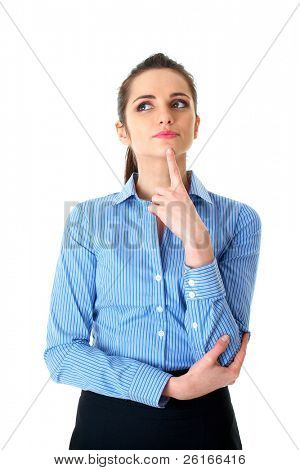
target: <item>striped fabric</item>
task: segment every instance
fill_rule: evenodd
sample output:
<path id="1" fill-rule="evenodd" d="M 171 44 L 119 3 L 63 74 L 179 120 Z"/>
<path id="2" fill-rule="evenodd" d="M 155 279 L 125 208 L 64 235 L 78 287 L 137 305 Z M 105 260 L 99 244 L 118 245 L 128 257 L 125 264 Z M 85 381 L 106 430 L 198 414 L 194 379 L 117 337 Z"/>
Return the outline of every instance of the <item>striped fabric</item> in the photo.
<path id="1" fill-rule="evenodd" d="M 140 199 L 136 192 L 137 172 L 133 173 L 121 191 L 75 204 L 66 221 L 52 288 L 44 358 L 52 379 L 57 383 L 67 384 L 97 393 L 122 399 L 128 399 L 159 408 L 165 408 L 170 398 L 161 394 L 171 375 L 168 371 L 188 368 L 212 348 L 219 337 L 226 333 L 230 336 L 229 346 L 219 357 L 219 363 L 224 366 L 229 365 L 240 348 L 243 331 L 249 331 L 250 308 L 255 284 L 261 239 L 261 221 L 257 212 L 247 204 L 207 191 L 194 172 L 189 170 L 189 195 L 209 232 L 215 256 L 213 262 L 197 268 L 191 268 L 185 264 L 185 252 L 181 240 L 166 226 L 159 242 L 156 217 L 146 209 L 151 201 Z"/>

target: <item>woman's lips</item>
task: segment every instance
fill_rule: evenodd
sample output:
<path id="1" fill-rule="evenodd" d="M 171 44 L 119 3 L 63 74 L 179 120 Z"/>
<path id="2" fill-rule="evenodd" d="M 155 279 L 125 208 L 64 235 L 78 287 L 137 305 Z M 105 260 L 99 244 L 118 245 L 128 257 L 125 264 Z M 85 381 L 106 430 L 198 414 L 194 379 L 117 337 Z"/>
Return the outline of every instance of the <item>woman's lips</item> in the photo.
<path id="1" fill-rule="evenodd" d="M 176 137 L 179 135 L 175 134 L 162 134 L 154 136 L 156 138 L 163 138 L 163 139 L 167 138 L 167 139 Z"/>

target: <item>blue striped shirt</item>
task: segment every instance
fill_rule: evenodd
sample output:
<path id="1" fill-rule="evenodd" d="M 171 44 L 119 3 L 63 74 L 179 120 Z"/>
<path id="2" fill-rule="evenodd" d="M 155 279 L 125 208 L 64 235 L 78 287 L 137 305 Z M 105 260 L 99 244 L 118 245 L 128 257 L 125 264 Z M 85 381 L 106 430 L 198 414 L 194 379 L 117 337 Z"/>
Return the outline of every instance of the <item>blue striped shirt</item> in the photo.
<path id="1" fill-rule="evenodd" d="M 247 204 L 208 191 L 193 171 L 189 170 L 190 181 L 189 196 L 209 232 L 214 252 L 214 261 L 201 267 L 191 268 L 185 264 L 185 251 L 181 240 L 166 226 L 159 241 L 156 217 L 146 209 L 153 202 L 139 198 L 136 191 L 137 172 L 133 173 L 121 191 L 77 203 L 69 213 L 65 225 L 52 288 L 44 358 L 52 379 L 57 383 L 67 384 L 97 393 L 122 399 L 128 399 L 163 409 L 171 398 L 161 394 L 171 375 L 168 371 L 187 369 L 213 347 L 220 336 L 226 333 L 230 336 L 229 346 L 219 357 L 218 362 L 224 366 L 229 365 L 240 348 L 243 331 L 249 331 L 250 308 L 256 278 L 261 236 L 261 221 L 257 212 Z"/>

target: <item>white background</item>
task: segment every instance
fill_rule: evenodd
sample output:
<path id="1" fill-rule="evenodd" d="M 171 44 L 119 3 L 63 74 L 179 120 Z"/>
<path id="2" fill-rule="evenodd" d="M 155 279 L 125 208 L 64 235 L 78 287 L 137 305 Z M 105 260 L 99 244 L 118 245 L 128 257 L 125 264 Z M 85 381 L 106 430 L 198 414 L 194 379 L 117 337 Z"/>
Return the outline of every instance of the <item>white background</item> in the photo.
<path id="1" fill-rule="evenodd" d="M 133 67 L 153 53 L 162 52 L 182 64 L 194 76 L 198 93 L 198 113 L 201 119 L 198 138 L 188 152 L 187 169 L 193 169 L 208 190 L 250 204 L 260 214 L 263 228 L 259 265 L 250 321 L 252 336 L 240 377 L 230 389 L 247 463 L 244 467 L 252 468 L 259 463 L 281 463 L 287 466 L 299 456 L 299 389 L 296 384 L 299 373 L 299 184 L 300 65 L 299 58 L 300 7 L 291 18 L 297 1 L 191 1 L 153 2 L 47 1 L 5 1 L 0 3 L 0 96 L 1 222 L 2 316 L 1 355 L 2 361 L 1 440 L 6 468 L 12 468 L 15 464 L 54 468 L 53 455 L 67 455 L 80 392 L 77 388 L 48 381 L 49 374 L 43 359 L 51 288 L 64 224 L 64 206 L 66 201 L 80 201 L 122 190 L 126 147 L 119 142 L 114 125 L 117 118 L 117 90 Z M 171 451 L 145 451 L 146 455 L 172 455 Z M 178 455 L 204 452 L 184 451 Z M 121 456 L 134 453 L 120 451 Z"/>

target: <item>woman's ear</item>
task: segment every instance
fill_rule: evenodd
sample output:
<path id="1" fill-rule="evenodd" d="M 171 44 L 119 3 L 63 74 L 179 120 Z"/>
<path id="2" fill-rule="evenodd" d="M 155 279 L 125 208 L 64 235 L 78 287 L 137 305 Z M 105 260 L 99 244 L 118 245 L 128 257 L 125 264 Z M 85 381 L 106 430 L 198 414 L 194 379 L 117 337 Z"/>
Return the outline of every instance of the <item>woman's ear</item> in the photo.
<path id="1" fill-rule="evenodd" d="M 124 124 L 120 121 L 118 121 L 120 120 L 116 121 L 115 125 L 118 136 L 121 142 L 125 144 L 127 146 L 129 146 L 131 142 L 128 136 L 127 135 Z"/>
<path id="2" fill-rule="evenodd" d="M 200 122 L 200 118 L 197 114 L 196 119 L 194 133 L 194 138 L 197 138 L 198 134 L 198 129 Z"/>

